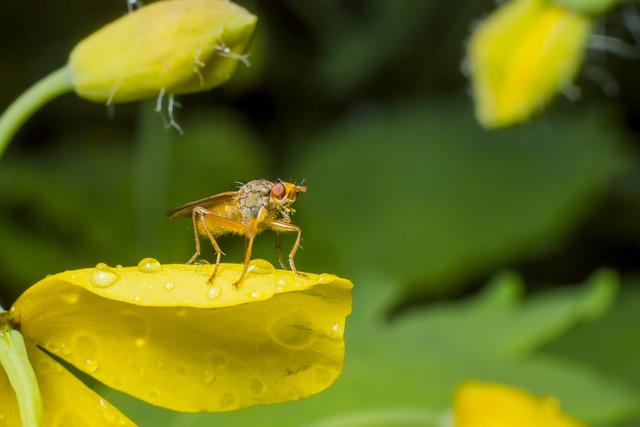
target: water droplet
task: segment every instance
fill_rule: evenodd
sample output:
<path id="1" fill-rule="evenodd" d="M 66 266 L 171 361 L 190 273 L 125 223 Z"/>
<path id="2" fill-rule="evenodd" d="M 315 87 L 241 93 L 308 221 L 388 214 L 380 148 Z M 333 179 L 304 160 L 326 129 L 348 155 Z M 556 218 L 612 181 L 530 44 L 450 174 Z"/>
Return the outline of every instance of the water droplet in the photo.
<path id="1" fill-rule="evenodd" d="M 75 280 L 76 279 L 76 275 L 74 274 L 72 275 L 71 276 L 71 280 Z"/>
<path id="2" fill-rule="evenodd" d="M 132 374 L 135 375 L 140 375 L 142 371 L 141 367 L 137 364 L 135 363 L 130 363 L 129 365 L 129 369 Z"/>
<path id="3" fill-rule="evenodd" d="M 96 267 L 93 272 L 91 278 L 91 283 L 95 286 L 100 288 L 104 288 L 109 287 L 116 283 L 119 280 L 120 276 L 104 263 L 99 263 Z"/>
<path id="4" fill-rule="evenodd" d="M 322 274 L 318 277 L 317 282 L 320 283 L 329 283 L 335 281 L 337 278 L 338 277 L 332 274 Z"/>
<path id="5" fill-rule="evenodd" d="M 340 325 L 336 323 L 336 324 L 333 325 L 332 330 L 336 332 L 341 332 L 341 330 Z"/>
<path id="6" fill-rule="evenodd" d="M 272 264 L 265 260 L 259 259 L 254 259 L 250 264 L 248 268 L 248 272 L 255 274 L 269 274 L 274 273 L 275 269 Z"/>
<path id="7" fill-rule="evenodd" d="M 50 352 L 53 353 L 57 353 L 59 350 L 59 346 L 57 342 L 48 342 L 45 344 L 45 348 Z"/>
<path id="8" fill-rule="evenodd" d="M 60 343 L 60 353 L 65 356 L 68 356 L 72 354 L 73 350 L 68 344 L 64 343 Z"/>
<path id="9" fill-rule="evenodd" d="M 80 297 L 80 293 L 79 290 L 75 289 L 67 288 L 62 288 L 62 289 L 59 293 L 60 298 L 65 302 L 68 303 L 73 304 L 77 303 Z"/>
<path id="10" fill-rule="evenodd" d="M 75 337 L 74 342 L 74 347 L 79 357 L 86 360 L 91 359 L 95 359 L 98 354 L 98 347 L 97 343 L 93 337 L 89 335 L 85 334 L 80 334 Z"/>
<path id="11" fill-rule="evenodd" d="M 170 291 L 174 289 L 175 285 L 173 282 L 166 282 L 164 286 L 165 290 Z"/>
<path id="12" fill-rule="evenodd" d="M 134 297 L 134 301 L 139 303 L 140 302 L 142 301 L 142 297 L 139 295 L 135 295 Z"/>
<path id="13" fill-rule="evenodd" d="M 99 363 L 94 359 L 86 359 L 85 362 L 85 368 L 87 372 L 92 373 L 97 371 L 99 367 Z"/>
<path id="14" fill-rule="evenodd" d="M 137 347 L 141 347 L 145 345 L 148 334 L 148 323 L 144 318 L 127 310 L 120 319 L 120 323 L 127 336 L 132 338 L 134 343 Z"/>
<path id="15" fill-rule="evenodd" d="M 152 389 L 148 391 L 147 396 L 150 400 L 154 400 L 158 399 L 159 395 L 159 393 L 156 389 Z"/>
<path id="16" fill-rule="evenodd" d="M 117 413 L 109 407 L 107 405 L 104 399 L 100 399 L 99 403 L 102 409 L 101 410 L 102 415 L 103 419 L 106 423 L 111 425 L 116 423 L 117 417 Z"/>
<path id="17" fill-rule="evenodd" d="M 187 314 L 187 309 L 184 307 L 177 306 L 173 308 L 175 314 L 179 317 L 185 317 Z"/>
<path id="18" fill-rule="evenodd" d="M 253 291 L 250 295 L 250 297 L 254 299 L 258 299 L 262 297 L 264 295 L 259 291 Z"/>
<path id="19" fill-rule="evenodd" d="M 221 367 L 227 364 L 227 356 L 222 351 L 214 350 L 209 354 L 208 359 L 210 364 L 215 367 Z"/>
<path id="20" fill-rule="evenodd" d="M 220 398 L 220 403 L 221 407 L 225 408 L 229 408 L 237 403 L 237 397 L 235 393 L 231 392 L 225 392 Z"/>
<path id="21" fill-rule="evenodd" d="M 42 373 L 55 373 L 60 372 L 62 371 L 62 367 L 57 363 L 51 359 L 52 360 L 43 359 L 40 363 L 40 368 Z"/>
<path id="22" fill-rule="evenodd" d="M 251 395 L 258 396 L 264 393 L 264 383 L 259 378 L 255 378 L 255 377 L 250 379 L 249 384 L 249 391 Z"/>
<path id="23" fill-rule="evenodd" d="M 207 271 L 210 265 L 207 261 L 203 259 L 198 259 L 200 260 L 196 260 L 193 264 L 196 265 L 196 272 L 200 272 Z"/>
<path id="24" fill-rule="evenodd" d="M 316 367 L 313 371 L 314 376 L 320 384 L 327 385 L 332 383 L 337 377 L 339 373 L 335 370 L 324 367 Z"/>
<path id="25" fill-rule="evenodd" d="M 202 379 L 205 384 L 210 384 L 214 381 L 215 377 L 215 375 L 213 371 L 206 370 L 203 372 L 203 376 Z"/>
<path id="26" fill-rule="evenodd" d="M 221 290 L 219 287 L 215 286 L 210 286 L 207 292 L 207 298 L 211 299 L 215 299 L 216 298 L 221 294 Z"/>
<path id="27" fill-rule="evenodd" d="M 288 314 L 284 314 L 275 319 L 269 326 L 269 331 L 270 335 L 275 342 L 283 346 L 295 349 L 299 349 L 307 347 L 311 345 L 315 337 L 312 327 L 312 323 L 309 319 L 299 315 L 295 316 Z"/>
<path id="28" fill-rule="evenodd" d="M 152 258 L 145 258 L 139 262 L 138 267 L 138 271 L 145 273 L 154 273 L 158 272 L 162 270 L 162 266 L 156 259 Z"/>

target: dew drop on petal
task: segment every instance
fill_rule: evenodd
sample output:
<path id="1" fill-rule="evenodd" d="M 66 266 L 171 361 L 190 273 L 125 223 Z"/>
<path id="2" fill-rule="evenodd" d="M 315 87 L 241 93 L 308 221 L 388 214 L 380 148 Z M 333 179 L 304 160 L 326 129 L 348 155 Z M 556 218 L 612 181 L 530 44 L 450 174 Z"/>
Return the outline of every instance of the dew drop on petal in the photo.
<path id="1" fill-rule="evenodd" d="M 231 392 L 225 392 L 220 398 L 220 403 L 221 407 L 225 408 L 229 408 L 236 404 L 237 402 L 237 397 L 235 393 Z"/>
<path id="2" fill-rule="evenodd" d="M 142 301 L 142 297 L 139 295 L 135 295 L 134 297 L 134 301 L 139 303 L 140 302 Z"/>
<path id="3" fill-rule="evenodd" d="M 109 407 L 107 407 L 106 402 L 101 398 L 99 402 L 101 408 L 101 412 L 103 419 L 107 424 L 111 425 L 115 424 L 115 423 L 117 419 L 117 413 Z"/>
<path id="4" fill-rule="evenodd" d="M 214 299 L 221 295 L 221 290 L 219 287 L 215 286 L 210 286 L 207 292 L 207 298 L 210 299 Z"/>
<path id="5" fill-rule="evenodd" d="M 211 365 L 218 368 L 223 366 L 227 364 L 228 360 L 226 355 L 223 351 L 215 350 L 208 354 L 208 360 Z"/>
<path id="6" fill-rule="evenodd" d="M 99 367 L 99 363 L 94 359 L 86 359 L 84 363 L 85 368 L 87 372 L 92 373 L 97 371 Z"/>
<path id="7" fill-rule="evenodd" d="M 177 306 L 172 308 L 174 309 L 173 310 L 177 317 L 185 317 L 187 314 L 187 310 L 185 307 Z"/>
<path id="8" fill-rule="evenodd" d="M 77 303 L 80 298 L 80 293 L 77 289 L 63 288 L 59 293 L 59 295 L 63 302 L 70 303 L 68 304 L 73 304 Z"/>
<path id="9" fill-rule="evenodd" d="M 138 267 L 138 271 L 145 273 L 154 273 L 158 272 L 162 270 L 162 266 L 156 259 L 152 258 L 145 258 L 139 262 Z"/>
<path id="10" fill-rule="evenodd" d="M 79 357 L 86 360 L 90 360 L 94 359 L 98 356 L 99 352 L 97 343 L 95 339 L 91 336 L 87 334 L 80 334 L 75 337 L 73 346 Z"/>
<path id="11" fill-rule="evenodd" d="M 175 284 L 172 282 L 167 282 L 166 284 L 165 282 L 164 288 L 165 290 L 170 291 L 174 289 L 175 288 Z"/>
<path id="12" fill-rule="evenodd" d="M 148 391 L 147 396 L 150 400 L 155 400 L 159 398 L 159 394 L 158 390 L 154 389 L 152 389 Z"/>
<path id="13" fill-rule="evenodd" d="M 202 379 L 205 384 L 210 384 L 214 381 L 215 377 L 214 371 L 206 370 L 203 372 L 203 376 Z"/>
<path id="14" fill-rule="evenodd" d="M 119 280 L 120 276 L 104 263 L 99 263 L 96 267 L 93 272 L 91 278 L 91 283 L 96 287 L 102 288 L 106 288 L 112 286 Z"/>
<path id="15" fill-rule="evenodd" d="M 337 278 L 337 276 L 330 274 L 322 274 L 317 278 L 318 283 L 330 283 L 336 280 Z"/>
<path id="16" fill-rule="evenodd" d="M 253 291 L 250 295 L 250 297 L 254 299 L 258 299 L 262 297 L 264 295 L 259 291 Z"/>
<path id="17" fill-rule="evenodd" d="M 278 317 L 269 325 L 268 332 L 272 339 L 277 343 L 283 346 L 295 349 L 301 349 L 311 345 L 315 336 L 313 332 L 311 321 L 307 318 L 300 316 L 293 316 L 285 314 Z"/>
<path id="18" fill-rule="evenodd" d="M 272 264 L 265 260 L 259 259 L 254 259 L 250 264 L 247 271 L 253 274 L 270 274 L 274 273 L 275 269 Z"/>
<path id="19" fill-rule="evenodd" d="M 57 353 L 59 350 L 59 346 L 57 342 L 51 341 L 49 343 L 48 341 L 45 345 L 46 350 L 47 350 L 52 353 Z"/>
<path id="20" fill-rule="evenodd" d="M 263 381 L 258 378 L 254 377 L 249 380 L 249 391 L 251 395 L 256 396 L 260 396 L 264 391 L 264 385 Z"/>
<path id="21" fill-rule="evenodd" d="M 120 319 L 120 323 L 126 336 L 132 338 L 135 346 L 142 347 L 146 342 L 149 332 L 149 327 L 147 321 L 140 315 L 130 312 L 127 310 Z"/>

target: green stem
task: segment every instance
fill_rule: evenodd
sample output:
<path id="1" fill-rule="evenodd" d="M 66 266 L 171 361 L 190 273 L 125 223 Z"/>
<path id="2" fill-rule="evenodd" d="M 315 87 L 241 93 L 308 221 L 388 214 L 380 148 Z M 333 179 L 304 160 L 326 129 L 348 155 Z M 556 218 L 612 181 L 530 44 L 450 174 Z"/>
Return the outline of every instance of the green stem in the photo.
<path id="1" fill-rule="evenodd" d="M 28 358 L 24 339 L 19 331 L 12 329 L 6 322 L 0 322 L 0 362 L 16 394 L 23 427 L 40 427 L 42 424 L 42 400 L 36 377 Z M 6 313 L 0 307 L 0 314 Z"/>
<path id="2" fill-rule="evenodd" d="M 65 66 L 50 74 L 30 88 L 14 101 L 0 117 L 0 157 L 2 156 L 11 139 L 22 125 L 31 115 L 45 104 L 54 98 L 62 94 L 73 91 L 73 88 L 68 73 L 67 67 Z"/>

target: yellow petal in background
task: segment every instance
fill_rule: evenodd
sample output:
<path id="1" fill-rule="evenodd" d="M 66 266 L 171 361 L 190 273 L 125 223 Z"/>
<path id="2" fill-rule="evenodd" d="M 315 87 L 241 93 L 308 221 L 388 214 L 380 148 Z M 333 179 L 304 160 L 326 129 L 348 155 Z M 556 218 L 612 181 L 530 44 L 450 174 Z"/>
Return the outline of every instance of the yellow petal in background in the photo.
<path id="1" fill-rule="evenodd" d="M 13 306 L 24 336 L 110 386 L 156 405 L 180 411 L 228 411 L 256 404 L 293 400 L 325 390 L 341 372 L 344 356 L 343 335 L 345 320 L 351 309 L 351 282 L 331 275 L 312 275 L 302 279 L 288 271 L 276 270 L 266 261 L 254 260 L 244 282 L 237 290 L 232 286 L 243 266 L 222 264 L 214 285 L 208 282 L 214 266 L 162 265 L 151 259 L 145 259 L 138 267 L 112 268 L 101 265 L 92 269 L 72 271 L 48 277 L 25 292 Z"/>
<path id="2" fill-rule="evenodd" d="M 484 383 L 475 381 L 470 381 L 463 384 L 457 389 L 454 400 L 454 409 L 455 427 L 587 427 L 568 415 L 562 412 L 558 401 L 549 397 L 535 397 L 525 391 L 499 384 Z"/>
<path id="3" fill-rule="evenodd" d="M 179 94 L 203 91 L 222 84 L 232 76 L 251 38 L 257 21 L 256 17 L 241 7 L 225 0 L 165 0 L 150 4 L 120 18 L 81 41 L 71 53 L 68 68 L 73 86 L 79 96 L 96 102 L 127 102 L 158 96 L 162 91 L 168 94 Z"/>
<path id="4" fill-rule="evenodd" d="M 542 109 L 558 92 L 573 80 L 582 62 L 586 44 L 592 24 L 588 16 L 554 5 L 549 0 L 510 0 L 475 29 L 469 44 L 468 51 L 477 120 L 487 128 L 507 126 L 523 121 Z"/>
<path id="5" fill-rule="evenodd" d="M 103 427 L 109 426 L 134 427 L 134 423 L 85 385 L 57 362 L 32 344 L 27 342 L 27 349 L 30 362 L 34 369 L 42 395 L 43 403 L 42 426 L 47 427 Z M 16 427 L 22 425 L 15 395 L 4 371 L 0 369 L 0 423 L 0 427 Z"/>

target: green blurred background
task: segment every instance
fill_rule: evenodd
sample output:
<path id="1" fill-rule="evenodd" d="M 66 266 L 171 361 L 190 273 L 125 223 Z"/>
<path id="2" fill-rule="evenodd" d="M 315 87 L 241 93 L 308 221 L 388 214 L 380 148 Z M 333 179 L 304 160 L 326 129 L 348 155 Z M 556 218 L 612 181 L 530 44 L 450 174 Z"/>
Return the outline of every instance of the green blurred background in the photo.
<path id="1" fill-rule="evenodd" d="M 70 94 L 56 100 L 35 115 L 16 136 L 0 163 L 0 304 L 7 308 L 23 290 L 48 274 L 99 263 L 134 265 L 149 255 L 164 263 L 185 262 L 194 251 L 190 221 L 167 219 L 165 211 L 180 204 L 237 187 L 235 182 L 263 178 L 303 181 L 309 190 L 298 198 L 294 220 L 303 230 L 303 247 L 295 261 L 300 271 L 336 273 L 354 281 L 354 312 L 347 324 L 347 355 L 344 375 L 327 392 L 301 401 L 222 414 L 180 414 L 153 407 L 91 384 L 141 426 L 259 425 L 274 426 L 428 426 L 430 414 L 448 410 L 454 386 L 468 378 L 495 381 L 558 397 L 567 411 L 595 426 L 640 426 L 640 347 L 636 335 L 640 321 L 639 261 L 640 249 L 640 85 L 637 62 L 600 51 L 590 52 L 577 83 L 583 98 L 575 103 L 560 97 L 544 114 L 517 128 L 486 132 L 474 121 L 468 81 L 464 74 L 465 45 L 473 25 L 493 10 L 493 1 L 361 0 L 277 0 L 239 2 L 260 17 L 259 27 L 251 49 L 251 68 L 242 66 L 230 84 L 207 93 L 181 97 L 177 119 L 186 134 L 164 129 L 153 101 L 116 106 L 112 118 L 104 105 L 90 104 Z M 127 11 L 125 0 L 65 2 L 1 2 L 0 105 L 2 109 L 35 82 L 62 65 L 77 41 Z M 599 21 L 608 34 L 633 43 L 634 34 L 624 25 L 639 16 L 630 4 Z M 254 255 L 277 264 L 272 232 L 258 238 Z M 242 238 L 221 238 L 226 262 L 242 261 Z M 285 249 L 294 242 L 291 236 L 283 238 Z M 204 257 L 212 259 L 213 251 L 206 247 Z"/>

